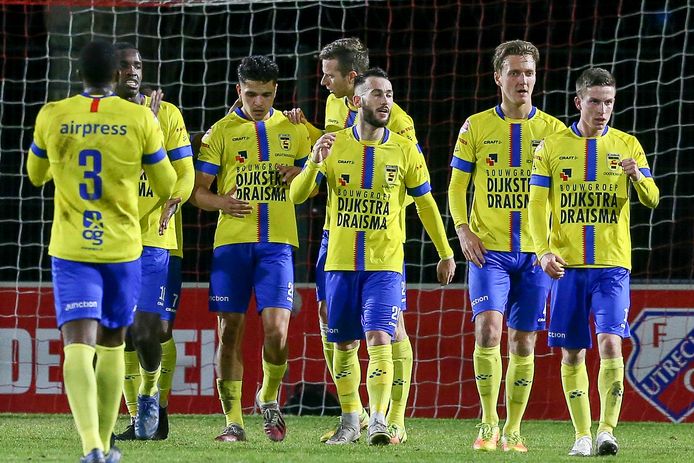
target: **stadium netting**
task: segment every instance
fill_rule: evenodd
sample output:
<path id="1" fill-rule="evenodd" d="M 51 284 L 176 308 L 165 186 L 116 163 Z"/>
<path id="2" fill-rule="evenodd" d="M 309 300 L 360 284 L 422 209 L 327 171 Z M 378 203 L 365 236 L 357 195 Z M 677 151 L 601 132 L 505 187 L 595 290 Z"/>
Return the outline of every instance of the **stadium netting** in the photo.
<path id="1" fill-rule="evenodd" d="M 467 116 L 495 105 L 499 99 L 491 64 L 491 53 L 499 42 L 518 38 L 533 41 L 542 52 L 533 103 L 566 123 L 578 119 L 573 100 L 575 77 L 590 65 L 606 67 L 616 76 L 619 91 L 612 126 L 636 135 L 644 147 L 662 197 L 656 210 L 639 207 L 635 194 L 632 198 L 633 282 L 651 284 L 691 282 L 694 275 L 694 116 L 691 0 L 676 2 L 629 2 L 443 1 L 421 2 L 381 1 L 96 1 L 1 1 L 0 18 L 3 30 L 0 93 L 0 186 L 3 205 L 0 209 L 0 278 L 4 287 L 0 317 L 3 327 L 19 326 L 17 320 L 37 315 L 44 288 L 50 287 L 50 259 L 46 253 L 52 217 L 52 185 L 36 190 L 26 178 L 26 158 L 36 114 L 44 103 L 69 96 L 80 90 L 75 61 L 80 48 L 93 38 L 133 42 L 144 60 L 144 86 L 163 89 L 166 100 L 179 106 L 190 133 L 203 132 L 224 115 L 236 98 L 235 69 L 240 59 L 251 54 L 269 55 L 278 62 L 281 74 L 275 108 L 301 107 L 310 119 L 322 126 L 327 91 L 320 86 L 319 49 L 339 37 L 357 36 L 369 46 L 371 63 L 385 68 L 392 77 L 396 101 L 411 115 L 431 173 L 434 192 L 459 263 L 455 289 L 465 289 L 466 272 L 446 203 L 450 156 L 460 127 Z M 411 291 L 406 321 L 417 357 L 409 413 L 424 416 L 469 416 L 477 412 L 477 397 L 463 397 L 465 388 L 473 385 L 469 299 L 442 292 L 434 284 L 437 255 L 410 207 L 406 248 L 407 278 Z M 184 212 L 184 279 L 188 288 L 204 287 L 208 280 L 216 215 L 186 205 Z M 310 288 L 323 222 L 324 194 L 298 209 L 301 248 L 296 253 L 296 283 Z M 320 343 L 317 324 L 305 333 L 303 345 L 292 345 L 290 369 L 302 374 L 293 384 L 328 380 L 320 350 L 306 346 Z M 0 364 L 0 390 L 12 382 L 21 359 L 4 343 L 6 363 Z M 34 295 L 35 307 L 26 307 L 21 295 Z M 558 357 L 546 348 L 537 348 L 540 355 Z"/>

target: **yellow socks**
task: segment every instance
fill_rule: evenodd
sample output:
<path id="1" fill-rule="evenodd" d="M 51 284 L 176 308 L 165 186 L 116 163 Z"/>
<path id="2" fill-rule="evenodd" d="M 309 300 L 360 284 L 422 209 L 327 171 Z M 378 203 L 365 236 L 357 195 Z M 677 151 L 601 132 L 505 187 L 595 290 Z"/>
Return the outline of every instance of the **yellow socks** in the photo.
<path id="1" fill-rule="evenodd" d="M 404 428 L 404 418 L 408 400 L 410 389 L 413 364 L 413 353 L 411 344 L 408 337 L 403 340 L 392 344 L 393 377 L 391 399 L 387 420 L 387 424 L 396 424 Z"/>
<path id="2" fill-rule="evenodd" d="M 349 413 L 361 413 L 362 409 L 361 400 L 359 394 L 359 387 L 361 379 L 361 370 L 358 357 L 358 347 L 344 351 L 339 349 L 335 349 L 333 363 L 334 378 L 343 415 Z"/>
<path id="3" fill-rule="evenodd" d="M 123 388 L 123 393 L 128 411 L 131 417 L 135 417 L 137 413 L 137 396 L 141 381 L 140 368 L 138 356 L 136 351 L 124 351 L 125 368 Z"/>
<path id="4" fill-rule="evenodd" d="M 242 415 L 241 399 L 242 391 L 242 380 L 223 380 L 218 378 L 216 381 L 219 397 L 226 420 L 226 427 L 233 423 L 234 423 L 242 427 L 244 426 Z"/>
<path id="5" fill-rule="evenodd" d="M 258 395 L 258 398 L 261 403 L 265 403 L 277 401 L 279 388 L 287 368 L 287 362 L 281 365 L 269 364 L 263 357 L 262 361 L 263 377 L 262 385 Z"/>
<path id="6" fill-rule="evenodd" d="M 161 370 L 161 363 L 156 370 L 151 372 L 144 370 L 141 366 L 139 367 L 142 380 L 139 389 L 139 394 L 149 396 L 153 396 L 157 393 L 158 389 L 158 381 L 160 376 Z"/>
<path id="7" fill-rule="evenodd" d="M 589 397 L 589 382 L 585 362 L 575 365 L 566 365 L 562 363 L 561 370 L 562 384 L 566 401 L 575 430 L 575 438 L 578 439 L 582 437 L 591 437 L 591 421 Z"/>
<path id="8" fill-rule="evenodd" d="M 74 343 L 64 347 L 63 377 L 66 392 L 76 427 L 82 443 L 83 455 L 88 454 L 93 448 L 104 449 L 99 433 L 99 422 L 97 398 L 97 383 L 93 364 L 95 352 L 95 348 L 84 344 Z"/>
<path id="9" fill-rule="evenodd" d="M 510 435 L 515 432 L 520 433 L 520 426 L 522 418 L 528 402 L 532 386 L 534 373 L 534 355 L 524 356 L 509 353 L 509 361 L 507 369 L 505 385 L 506 397 L 507 418 L 503 430 L 503 435 Z"/>
<path id="10" fill-rule="evenodd" d="M 369 346 L 368 349 L 369 359 L 366 384 L 369 398 L 370 410 L 371 414 L 379 413 L 385 416 L 390 401 L 393 379 L 393 368 L 392 347 L 390 343 L 385 345 Z"/>
<path id="11" fill-rule="evenodd" d="M 480 400 L 482 411 L 482 422 L 494 426 L 498 426 L 499 418 L 496 410 L 502 375 L 500 346 L 488 347 L 482 347 L 476 344 L 473 355 L 475 378 Z"/>
<path id="12" fill-rule="evenodd" d="M 105 454 L 110 450 L 110 439 L 118 416 L 125 369 L 124 364 L 124 344 L 117 347 L 107 347 L 96 345 L 96 360 L 95 372 L 97 388 L 99 429 L 99 433 Z"/>
<path id="13" fill-rule="evenodd" d="M 322 340 L 323 352 L 330 375 L 334 382 L 334 375 L 333 364 L 334 360 L 335 343 L 327 341 L 327 324 L 321 323 L 320 322 L 321 340 Z"/>
<path id="14" fill-rule="evenodd" d="M 600 422 L 598 428 L 598 433 L 605 431 L 612 433 L 617 424 L 621 408 L 624 388 L 624 365 L 623 360 L 620 356 L 619 358 L 605 359 L 601 359 L 598 380 L 598 384 L 601 406 Z"/>
<path id="15" fill-rule="evenodd" d="M 161 373 L 159 379 L 159 390 L 160 396 L 159 401 L 161 408 L 166 408 L 168 405 L 168 397 L 172 386 L 174 373 L 177 359 L 177 354 L 176 345 L 173 338 L 170 339 L 161 344 L 162 351 L 161 366 Z"/>

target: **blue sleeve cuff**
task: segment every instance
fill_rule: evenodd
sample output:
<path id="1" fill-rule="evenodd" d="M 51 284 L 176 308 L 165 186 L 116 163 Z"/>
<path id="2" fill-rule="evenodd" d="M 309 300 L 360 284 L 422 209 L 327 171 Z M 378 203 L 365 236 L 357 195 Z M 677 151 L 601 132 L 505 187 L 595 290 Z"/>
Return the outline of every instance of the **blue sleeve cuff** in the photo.
<path id="1" fill-rule="evenodd" d="M 168 151 L 169 160 L 174 161 L 188 157 L 192 157 L 193 153 L 192 154 L 192 149 L 190 145 L 186 145 L 178 148 L 173 149 Z"/>
<path id="2" fill-rule="evenodd" d="M 649 168 L 639 168 L 639 169 L 643 176 L 648 178 L 652 178 L 652 176 L 651 172 Z"/>
<path id="3" fill-rule="evenodd" d="M 536 174 L 532 174 L 531 176 L 530 183 L 531 186 L 538 186 L 542 187 L 549 188 L 551 184 L 551 178 L 547 176 L 544 176 Z"/>
<path id="4" fill-rule="evenodd" d="M 162 147 L 156 152 L 152 153 L 143 155 L 142 160 L 142 164 L 154 164 L 161 161 L 166 157 L 166 153 Z"/>
<path id="5" fill-rule="evenodd" d="M 47 158 L 47 151 L 38 147 L 33 141 L 30 148 L 30 149 L 37 157 L 45 159 Z"/>
<path id="6" fill-rule="evenodd" d="M 219 166 L 214 164 L 203 161 L 198 160 L 195 164 L 195 169 L 204 173 L 216 176 L 219 171 Z"/>
<path id="7" fill-rule="evenodd" d="M 467 161 L 461 159 L 453 155 L 450 166 L 457 169 L 468 173 L 472 173 L 474 169 L 474 163 Z"/>
<path id="8" fill-rule="evenodd" d="M 414 197 L 418 197 L 430 192 L 431 191 L 431 187 L 429 182 L 428 181 L 417 187 L 413 188 L 407 188 L 407 192 L 410 196 Z"/>
<path id="9" fill-rule="evenodd" d="M 308 158 L 308 156 L 306 156 L 304 157 L 299 159 L 295 159 L 294 164 L 294 166 L 299 167 L 303 167 L 305 164 Z"/>

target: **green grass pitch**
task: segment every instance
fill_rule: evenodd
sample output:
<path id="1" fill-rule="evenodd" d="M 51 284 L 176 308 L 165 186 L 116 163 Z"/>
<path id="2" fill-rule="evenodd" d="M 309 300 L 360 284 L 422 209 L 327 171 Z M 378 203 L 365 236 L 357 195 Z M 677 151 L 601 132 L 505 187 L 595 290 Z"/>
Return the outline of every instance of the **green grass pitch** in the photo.
<path id="1" fill-rule="evenodd" d="M 402 462 L 452 462 L 517 461 L 538 462 L 575 461 L 576 457 L 568 457 L 567 453 L 573 442 L 573 431 L 570 422 L 544 421 L 528 421 L 523 424 L 523 433 L 530 451 L 525 455 L 510 455 L 499 451 L 487 454 L 474 453 L 470 448 L 476 434 L 475 420 L 411 419 L 406 420 L 409 437 L 408 443 L 398 446 L 374 448 L 367 445 L 365 435 L 357 444 L 335 447 L 319 443 L 319 435 L 337 422 L 335 417 L 287 417 L 288 435 L 283 443 L 270 442 L 262 433 L 262 418 L 258 415 L 244 417 L 248 440 L 244 443 L 222 443 L 213 441 L 224 425 L 222 415 L 171 415 L 170 420 L 171 433 L 168 440 L 152 442 L 123 442 L 118 444 L 124 455 L 123 462 L 163 463 L 184 462 L 292 462 L 311 463 L 360 462 L 379 463 L 395 461 Z M 77 462 L 81 449 L 72 419 L 69 415 L 36 415 L 0 414 L 0 462 Z M 694 424 L 648 423 L 626 423 L 621 423 L 615 432 L 621 447 L 617 457 L 605 457 L 611 461 L 679 463 L 690 459 L 694 445 Z M 116 429 L 121 432 L 127 424 L 127 418 L 121 417 Z"/>

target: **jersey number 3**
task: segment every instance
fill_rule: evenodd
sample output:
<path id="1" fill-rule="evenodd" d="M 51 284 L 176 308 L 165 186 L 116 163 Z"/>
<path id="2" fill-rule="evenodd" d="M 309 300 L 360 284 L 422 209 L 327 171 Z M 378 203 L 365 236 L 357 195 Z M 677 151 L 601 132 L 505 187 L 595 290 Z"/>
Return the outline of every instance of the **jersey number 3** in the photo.
<path id="1" fill-rule="evenodd" d="M 101 172 L 101 151 L 88 149 L 80 151 L 79 156 L 79 166 L 88 166 L 89 162 L 89 158 L 91 158 L 91 170 L 85 170 L 83 178 L 84 178 L 86 182 L 80 183 L 79 188 L 80 198 L 87 200 L 97 200 L 101 198 L 102 194 L 102 179 L 98 176 Z M 88 181 L 91 181 L 92 192 L 89 188 L 90 185 Z"/>

